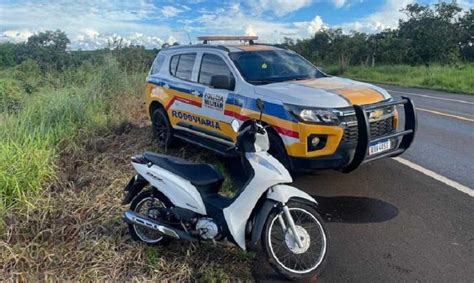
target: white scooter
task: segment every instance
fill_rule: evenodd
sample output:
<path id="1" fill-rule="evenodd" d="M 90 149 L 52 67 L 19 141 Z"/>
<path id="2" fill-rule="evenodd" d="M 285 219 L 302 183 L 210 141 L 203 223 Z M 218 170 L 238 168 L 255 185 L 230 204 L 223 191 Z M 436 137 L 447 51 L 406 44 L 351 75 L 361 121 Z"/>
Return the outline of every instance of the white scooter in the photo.
<path id="1" fill-rule="evenodd" d="M 138 173 L 125 188 L 126 194 L 123 204 L 131 203 L 130 209 L 124 213 L 124 219 L 129 225 L 132 238 L 150 244 L 160 244 L 172 238 L 196 242 L 202 240 L 217 241 L 226 239 L 233 242 L 243 249 L 254 248 L 260 243 L 266 256 L 273 267 L 281 274 L 290 279 L 300 279 L 318 275 L 322 270 L 328 250 L 328 236 L 322 220 L 315 208 L 317 203 L 311 196 L 296 188 L 286 185 L 292 182 L 292 178 L 283 165 L 268 153 L 269 143 L 267 132 L 260 122 L 253 121 L 239 132 L 235 149 L 241 154 L 243 166 L 249 177 L 244 187 L 231 199 L 217 193 L 224 179 L 214 166 L 207 164 L 194 164 L 178 158 L 147 152 L 143 155 L 132 157 L 132 165 Z M 259 99 L 256 104 L 263 113 L 263 102 Z M 232 125 L 237 133 L 239 125 L 236 120 Z"/>

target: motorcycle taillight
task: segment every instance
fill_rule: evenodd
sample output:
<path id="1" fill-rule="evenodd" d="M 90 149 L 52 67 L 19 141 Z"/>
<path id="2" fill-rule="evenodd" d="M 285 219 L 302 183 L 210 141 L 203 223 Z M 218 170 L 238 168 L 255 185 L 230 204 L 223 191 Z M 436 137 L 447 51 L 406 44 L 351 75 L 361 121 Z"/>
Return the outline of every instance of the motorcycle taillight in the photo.
<path id="1" fill-rule="evenodd" d="M 132 162 L 134 163 L 143 164 L 147 164 L 148 162 L 148 160 L 142 155 L 137 155 L 132 157 Z"/>

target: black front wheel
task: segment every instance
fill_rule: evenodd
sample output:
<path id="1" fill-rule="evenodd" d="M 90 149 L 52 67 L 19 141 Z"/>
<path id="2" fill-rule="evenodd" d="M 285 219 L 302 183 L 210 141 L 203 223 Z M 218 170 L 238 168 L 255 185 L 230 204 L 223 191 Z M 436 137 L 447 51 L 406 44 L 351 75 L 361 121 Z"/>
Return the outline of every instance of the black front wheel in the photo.
<path id="1" fill-rule="evenodd" d="M 277 272 L 289 279 L 296 280 L 313 277 L 320 275 L 324 267 L 328 250 L 328 236 L 322 220 L 315 208 L 309 205 L 297 202 L 289 202 L 287 205 L 289 213 L 294 223 L 294 227 L 297 232 L 300 243 L 298 243 L 294 236 L 293 230 L 287 216 L 283 210 L 279 209 L 272 211 L 267 219 L 262 236 L 262 241 L 263 249 L 270 263 Z"/>

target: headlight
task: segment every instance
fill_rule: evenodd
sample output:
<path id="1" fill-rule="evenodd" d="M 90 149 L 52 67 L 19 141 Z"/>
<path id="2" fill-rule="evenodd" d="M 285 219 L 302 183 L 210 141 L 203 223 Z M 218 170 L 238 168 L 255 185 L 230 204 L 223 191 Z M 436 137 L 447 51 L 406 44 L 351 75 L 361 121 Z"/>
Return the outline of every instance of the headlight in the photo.
<path id="1" fill-rule="evenodd" d="M 285 105 L 285 108 L 298 119 L 305 122 L 322 124 L 335 125 L 339 124 L 339 119 L 332 109 L 325 109 L 309 108 L 302 106 L 289 105 Z"/>

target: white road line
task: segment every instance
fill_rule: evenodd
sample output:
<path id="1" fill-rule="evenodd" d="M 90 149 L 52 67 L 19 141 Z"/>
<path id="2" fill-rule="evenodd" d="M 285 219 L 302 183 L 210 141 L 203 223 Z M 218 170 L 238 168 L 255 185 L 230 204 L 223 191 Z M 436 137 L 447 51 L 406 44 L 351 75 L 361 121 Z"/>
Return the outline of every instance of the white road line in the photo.
<path id="1" fill-rule="evenodd" d="M 472 122 L 474 122 L 474 119 L 469 118 L 462 116 L 455 115 L 447 113 L 422 108 L 416 107 L 416 110 L 424 112 L 426 112 L 438 115 L 449 117 L 461 120 Z"/>
<path id="2" fill-rule="evenodd" d="M 415 93 L 398 91 L 392 90 L 390 90 L 386 89 L 390 92 L 398 93 L 403 94 L 411 95 L 416 96 L 427 98 L 429 98 L 441 100 L 455 102 L 467 104 L 474 105 L 474 102 L 449 98 L 445 98 L 436 96 L 433 96 Z"/>
<path id="3" fill-rule="evenodd" d="M 472 197 L 474 197 L 474 190 L 457 182 L 447 178 L 432 171 L 414 163 L 405 159 L 398 157 L 397 157 L 393 159 L 401 163 L 432 178 L 449 186 L 459 191 L 467 194 Z"/>

